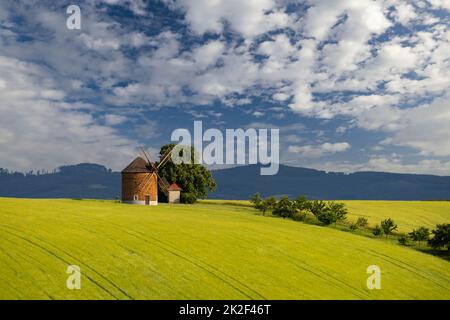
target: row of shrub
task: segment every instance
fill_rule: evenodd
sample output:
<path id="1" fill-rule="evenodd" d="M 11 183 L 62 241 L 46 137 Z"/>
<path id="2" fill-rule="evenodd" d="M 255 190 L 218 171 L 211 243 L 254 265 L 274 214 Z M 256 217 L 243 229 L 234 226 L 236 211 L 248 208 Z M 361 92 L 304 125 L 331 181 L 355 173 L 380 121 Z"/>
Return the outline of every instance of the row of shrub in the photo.
<path id="1" fill-rule="evenodd" d="M 264 199 L 258 193 L 249 198 L 254 207 L 265 215 L 267 213 L 284 218 L 289 218 L 298 221 L 304 221 L 310 216 L 314 216 L 321 224 L 326 225 L 341 223 L 345 222 L 348 211 L 344 204 L 333 201 L 313 200 L 309 200 L 303 195 L 291 201 L 287 196 L 278 199 L 272 196 Z M 398 238 L 399 243 L 403 245 L 410 245 L 414 242 L 420 246 L 423 243 L 427 243 L 430 247 L 438 249 L 446 247 L 450 256 L 450 224 L 441 224 L 431 231 L 425 227 L 420 227 L 407 234 L 401 234 Z M 398 228 L 393 219 L 387 218 L 379 223 L 371 230 L 373 235 L 378 236 L 386 235 L 386 238 L 394 233 Z M 358 229 L 368 229 L 368 220 L 363 217 L 359 217 L 356 221 L 347 225 L 350 230 L 354 231 Z"/>
<path id="2" fill-rule="evenodd" d="M 423 243 L 427 244 L 431 247 L 435 249 L 447 248 L 448 253 L 450 256 L 450 224 L 438 224 L 435 229 L 431 230 L 423 226 L 419 227 L 408 233 L 399 234 L 398 241 L 401 245 L 409 246 L 414 243 L 420 246 Z M 393 233 L 398 227 L 391 218 L 382 221 L 379 226 L 377 224 L 373 230 L 373 234 L 376 236 L 382 236 L 383 234 L 387 236 Z"/>
<path id="3" fill-rule="evenodd" d="M 427 243 L 431 248 L 437 249 L 446 248 L 449 256 L 450 254 L 450 224 L 438 224 L 435 229 L 431 230 L 425 227 L 420 227 L 415 229 L 411 232 L 400 235 L 398 240 L 400 244 L 408 246 L 414 242 L 420 245 L 422 243 Z"/>
<path id="4" fill-rule="evenodd" d="M 264 214 L 269 212 L 276 216 L 279 216 L 283 218 L 290 218 L 297 221 L 301 221 L 305 220 L 309 213 L 315 216 L 319 222 L 325 225 L 328 225 L 346 220 L 346 216 L 348 211 L 344 204 L 332 201 L 310 200 L 303 196 L 297 198 L 292 201 L 286 196 L 278 200 L 274 197 L 270 197 L 263 199 L 259 194 L 255 194 L 250 200 L 254 207 L 259 210 Z"/>

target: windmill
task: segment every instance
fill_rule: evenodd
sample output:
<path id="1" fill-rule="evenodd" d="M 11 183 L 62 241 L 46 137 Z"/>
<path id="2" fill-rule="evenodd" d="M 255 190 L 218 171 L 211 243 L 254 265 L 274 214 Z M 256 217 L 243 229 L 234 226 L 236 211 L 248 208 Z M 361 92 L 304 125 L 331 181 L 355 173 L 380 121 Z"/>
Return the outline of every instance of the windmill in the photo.
<path id="1" fill-rule="evenodd" d="M 163 155 L 159 163 L 152 163 L 144 148 L 141 147 L 141 151 L 144 157 L 138 157 L 125 168 L 122 172 L 122 202 L 134 204 L 157 205 L 158 201 L 158 187 L 167 197 L 169 193 L 168 189 L 170 186 L 166 179 L 162 178 L 159 174 L 159 170 L 169 161 L 173 148 Z"/>
<path id="2" fill-rule="evenodd" d="M 165 178 L 161 178 L 159 174 L 158 173 L 159 169 L 165 165 L 170 159 L 171 151 L 172 153 L 173 148 L 168 151 L 161 159 L 162 160 L 156 166 L 155 163 L 151 163 L 151 162 L 144 148 L 140 147 L 141 151 L 143 154 L 147 162 L 147 168 L 151 171 L 148 173 L 148 177 L 141 182 L 142 185 L 138 187 L 140 188 L 144 188 L 146 184 L 148 184 L 151 179 L 153 175 L 156 175 L 157 183 L 161 190 L 166 196 L 167 198 L 168 194 L 168 189 L 170 185 Z"/>

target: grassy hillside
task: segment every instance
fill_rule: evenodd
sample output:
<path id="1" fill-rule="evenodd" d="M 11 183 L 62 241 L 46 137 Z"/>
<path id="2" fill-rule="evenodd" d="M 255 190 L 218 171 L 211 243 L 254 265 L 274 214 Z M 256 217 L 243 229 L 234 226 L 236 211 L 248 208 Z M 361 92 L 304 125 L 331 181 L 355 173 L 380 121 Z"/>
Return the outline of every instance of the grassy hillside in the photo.
<path id="1" fill-rule="evenodd" d="M 345 203 L 349 210 L 349 219 L 355 220 L 360 216 L 364 216 L 369 220 L 369 224 L 374 225 L 378 223 L 382 220 L 390 217 L 394 219 L 399 226 L 398 231 L 403 232 L 408 232 L 417 227 L 424 226 L 431 228 L 435 227 L 439 223 L 449 223 L 450 219 L 450 201 L 341 201 Z"/>
<path id="2" fill-rule="evenodd" d="M 355 221 L 359 217 L 366 217 L 372 227 L 373 226 L 380 223 L 380 221 L 390 217 L 393 218 L 398 225 L 398 232 L 408 232 L 415 228 L 422 226 L 433 228 L 439 223 L 449 223 L 450 219 L 450 201 L 388 201 L 382 200 L 378 201 L 356 200 L 335 200 L 345 204 L 349 211 L 348 218 L 349 221 Z M 251 206 L 251 202 L 244 200 L 202 200 L 201 202 L 205 204 L 221 204 L 230 205 Z"/>
<path id="3" fill-rule="evenodd" d="M 36 298 L 179 299 L 434 299 L 450 299 L 450 264 L 442 259 L 390 243 L 332 229 L 255 215 L 253 209 L 243 206 L 204 203 L 190 206 L 162 205 L 155 207 L 141 207 L 101 201 L 0 199 L 0 298 Z M 80 265 L 82 274 L 82 289 L 72 292 L 66 288 L 66 269 L 69 264 Z M 380 266 L 382 271 L 381 290 L 370 291 L 366 287 L 366 267 L 374 264 Z"/>

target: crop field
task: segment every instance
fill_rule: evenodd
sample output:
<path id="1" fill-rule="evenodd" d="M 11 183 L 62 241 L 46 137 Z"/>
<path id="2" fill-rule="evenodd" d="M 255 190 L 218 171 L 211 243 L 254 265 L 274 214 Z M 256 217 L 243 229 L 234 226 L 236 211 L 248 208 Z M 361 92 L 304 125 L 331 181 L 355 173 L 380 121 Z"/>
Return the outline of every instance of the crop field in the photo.
<path id="1" fill-rule="evenodd" d="M 388 218 L 393 218 L 398 226 L 398 232 L 409 232 L 418 227 L 423 226 L 433 229 L 439 223 L 449 223 L 450 219 L 450 201 L 389 201 L 381 200 L 377 201 L 367 200 L 335 200 L 345 204 L 349 212 L 348 217 L 348 221 L 355 221 L 359 217 L 364 217 L 368 219 L 369 225 L 373 227 L 381 221 Z M 207 204 L 218 204 L 242 206 L 251 206 L 251 202 L 244 200 L 202 200 L 201 203 Z"/>
<path id="2" fill-rule="evenodd" d="M 398 226 L 398 231 L 403 232 L 408 232 L 417 227 L 424 226 L 431 229 L 439 223 L 449 223 L 450 219 L 450 201 L 339 201 L 346 204 L 349 211 L 349 220 L 355 220 L 360 216 L 366 217 L 371 225 L 379 224 L 381 220 L 392 217 Z"/>
<path id="3" fill-rule="evenodd" d="M 156 207 L 134 206 L 108 201 L 78 200 L 33 200 L 0 198 L 0 299 L 450 299 L 450 264 L 443 259 L 386 241 L 361 236 L 329 228 L 258 215 L 255 210 L 242 203 L 222 202 L 203 202 L 193 205 L 160 205 Z M 408 226 L 423 224 L 432 226 L 441 218 L 448 222 L 450 213 L 436 205 L 436 212 L 408 209 L 397 214 L 396 204 L 389 206 L 390 202 L 385 202 L 389 216 Z M 382 214 L 383 207 L 372 207 L 372 202 L 347 202 L 350 210 L 378 221 Z M 371 264 L 381 267 L 381 290 L 369 290 L 366 285 L 367 269 Z M 81 271 L 81 290 L 69 290 L 66 286 L 68 265 L 78 265 Z M 419 202 L 406 204 L 413 208 Z M 428 213 L 430 221 L 424 220 Z"/>

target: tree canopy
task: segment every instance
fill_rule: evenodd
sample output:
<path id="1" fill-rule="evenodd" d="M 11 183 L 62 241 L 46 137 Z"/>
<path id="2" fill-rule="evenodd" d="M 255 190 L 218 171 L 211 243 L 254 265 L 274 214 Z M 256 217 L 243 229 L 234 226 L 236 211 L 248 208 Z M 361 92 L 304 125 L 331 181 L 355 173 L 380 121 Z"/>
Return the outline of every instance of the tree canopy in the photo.
<path id="1" fill-rule="evenodd" d="M 433 238 L 428 241 L 430 245 L 434 248 L 437 248 L 446 247 L 448 251 L 449 256 L 450 254 L 450 224 L 439 224 L 441 225 L 437 225 L 436 229 L 432 231 L 433 235 Z"/>
<path id="2" fill-rule="evenodd" d="M 206 198 L 209 191 L 214 191 L 216 187 L 216 183 L 213 179 L 211 172 L 206 167 L 201 164 L 195 164 L 196 153 L 194 147 L 191 147 L 191 163 L 189 164 L 184 163 L 178 164 L 173 163 L 172 159 L 169 159 L 166 164 L 161 167 L 159 171 L 159 175 L 170 183 L 176 182 L 182 189 L 181 196 L 181 202 L 188 203 L 194 202 L 199 198 Z M 174 144 L 166 144 L 160 148 L 160 160 L 176 145 Z M 188 147 L 180 150 L 180 156 L 188 148 Z"/>

